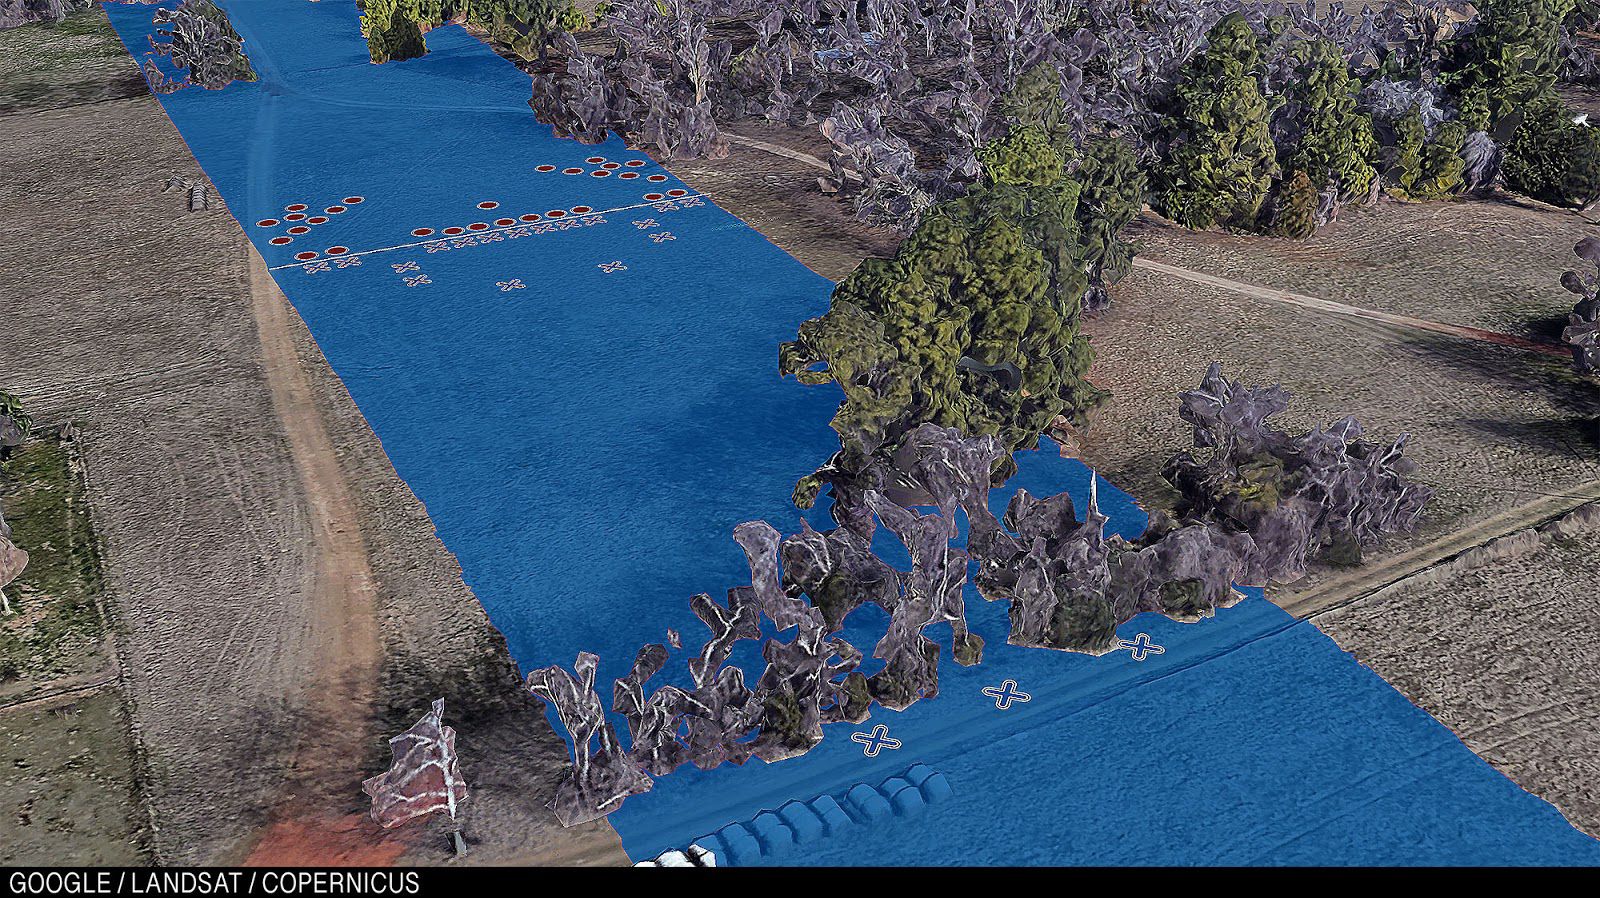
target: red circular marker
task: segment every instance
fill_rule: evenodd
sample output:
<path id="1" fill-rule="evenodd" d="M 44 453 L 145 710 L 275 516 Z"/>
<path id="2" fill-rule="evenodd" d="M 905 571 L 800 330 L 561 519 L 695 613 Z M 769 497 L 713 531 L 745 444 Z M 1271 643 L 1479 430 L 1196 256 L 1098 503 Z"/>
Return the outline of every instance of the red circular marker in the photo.
<path id="1" fill-rule="evenodd" d="M 336 214 L 340 214 L 348 210 L 342 205 L 333 205 L 325 209 L 325 212 L 331 215 Z"/>
<path id="2" fill-rule="evenodd" d="M 505 227 L 513 225 L 516 223 L 515 219 L 507 218 L 502 218 L 495 220 L 494 224 L 499 227 Z"/>
<path id="3" fill-rule="evenodd" d="M 468 225 L 468 229 L 474 231 L 480 231 L 488 229 L 490 226 L 484 222 L 475 222 Z"/>
<path id="4" fill-rule="evenodd" d="M 668 191 L 668 195 L 672 197 L 681 197 L 687 195 L 688 191 L 681 189 L 673 189 Z"/>
<path id="5" fill-rule="evenodd" d="M 451 226 L 446 228 L 441 232 L 445 235 L 453 236 L 464 233 L 464 228 Z"/>
<path id="6" fill-rule="evenodd" d="M 640 176 L 635 172 L 623 172 L 618 177 L 624 180 L 631 180 L 636 179 Z"/>
<path id="7" fill-rule="evenodd" d="M 302 235 L 307 233 L 310 231 L 310 227 L 300 226 L 288 228 L 287 233 L 293 235 Z"/>
<path id="8" fill-rule="evenodd" d="M 364 202 L 364 197 L 360 196 L 348 196 L 343 199 L 342 203 L 349 205 L 356 205 Z"/>
<path id="9" fill-rule="evenodd" d="M 330 255 L 342 255 L 349 252 L 348 248 L 343 246 L 334 246 L 329 248 L 325 251 Z"/>
<path id="10" fill-rule="evenodd" d="M 614 170 L 618 169 L 622 167 L 620 163 L 614 162 L 606 162 L 602 167 L 609 170 Z"/>
<path id="11" fill-rule="evenodd" d="M 573 207 L 571 211 L 575 214 L 586 214 L 592 211 L 591 207 L 583 205 Z"/>
<path id="12" fill-rule="evenodd" d="M 556 166 L 547 164 L 543 164 L 536 166 L 535 170 L 539 172 L 543 172 L 547 173 L 555 170 Z"/>
<path id="13" fill-rule="evenodd" d="M 599 156 L 590 156 L 585 161 L 589 164 L 601 164 L 607 161 L 605 157 Z"/>
<path id="14" fill-rule="evenodd" d="M 577 175 L 583 173 L 583 169 L 575 167 L 570 167 L 562 170 L 562 173 L 566 175 Z"/>
<path id="15" fill-rule="evenodd" d="M 279 219 L 268 218 L 260 220 L 255 224 L 259 227 L 268 228 L 273 227 L 279 224 Z"/>
<path id="16" fill-rule="evenodd" d="M 648 180 L 652 182 L 663 182 L 667 180 L 667 176 L 659 174 L 655 174 L 648 176 Z"/>
<path id="17" fill-rule="evenodd" d="M 292 238 L 285 236 L 273 237 L 269 242 L 273 245 L 286 245 L 292 243 Z"/>
<path id="18" fill-rule="evenodd" d="M 658 193 L 646 193 L 643 198 L 648 201 L 654 201 L 663 199 L 665 195 Z"/>
<path id="19" fill-rule="evenodd" d="M 303 212 L 308 208 L 306 204 L 302 203 L 297 203 L 288 205 L 284 208 L 286 212 Z"/>
<path id="20" fill-rule="evenodd" d="M 636 159 L 628 160 L 625 164 L 629 167 L 641 167 L 646 164 L 644 160 Z"/>
<path id="21" fill-rule="evenodd" d="M 519 216 L 521 221 L 530 223 L 539 221 L 541 217 L 537 214 L 530 213 Z"/>
<path id="22" fill-rule="evenodd" d="M 477 204 L 477 208 L 484 210 L 491 210 L 497 208 L 500 204 L 496 201 L 484 201 Z"/>
<path id="23" fill-rule="evenodd" d="M 605 169 L 598 169 L 591 172 L 592 177 L 606 177 L 610 175 L 610 171 Z"/>
<path id="24" fill-rule="evenodd" d="M 302 213 L 293 213 L 285 216 L 283 220 L 287 221 L 296 222 L 305 220 L 307 216 Z"/>
<path id="25" fill-rule="evenodd" d="M 314 216 L 306 220 L 309 224 L 316 225 L 320 225 L 326 223 L 329 219 L 324 216 Z"/>
<path id="26" fill-rule="evenodd" d="M 424 227 L 415 229 L 411 232 L 413 236 L 420 237 L 425 237 L 434 233 L 433 229 Z"/>
<path id="27" fill-rule="evenodd" d="M 304 251 L 296 254 L 295 259 L 303 261 L 308 261 L 317 258 L 317 253 L 310 251 Z"/>
<path id="28" fill-rule="evenodd" d="M 552 218 L 561 218 L 567 214 L 565 210 L 555 209 L 556 210 L 551 210 L 546 213 L 547 217 Z"/>

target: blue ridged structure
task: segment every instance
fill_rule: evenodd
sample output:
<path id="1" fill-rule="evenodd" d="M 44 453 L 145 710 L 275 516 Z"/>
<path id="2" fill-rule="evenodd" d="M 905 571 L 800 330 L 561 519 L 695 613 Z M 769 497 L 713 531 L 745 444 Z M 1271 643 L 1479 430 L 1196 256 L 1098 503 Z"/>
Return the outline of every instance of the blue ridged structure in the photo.
<path id="1" fill-rule="evenodd" d="M 919 763 L 874 785 L 860 782 L 839 794 L 824 794 L 805 801 L 793 800 L 774 810 L 764 810 L 748 820 L 728 824 L 715 832 L 693 840 L 694 844 L 713 851 L 723 866 L 737 866 L 769 861 L 784 861 L 817 840 L 844 835 L 853 827 L 880 824 L 892 818 L 918 816 L 930 805 L 939 803 L 953 793 L 945 776 Z"/>

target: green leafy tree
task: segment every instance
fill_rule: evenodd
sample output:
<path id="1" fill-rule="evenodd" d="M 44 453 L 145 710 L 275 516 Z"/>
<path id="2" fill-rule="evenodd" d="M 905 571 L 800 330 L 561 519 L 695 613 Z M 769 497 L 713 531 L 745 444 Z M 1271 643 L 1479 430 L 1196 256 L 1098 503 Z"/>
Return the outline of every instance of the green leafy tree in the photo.
<path id="1" fill-rule="evenodd" d="M 1390 179 L 1401 191 L 1409 193 L 1409 186 L 1422 179 L 1422 152 L 1426 143 L 1426 130 L 1419 110 L 1414 108 L 1394 123 L 1394 141 L 1391 151 Z"/>
<path id="2" fill-rule="evenodd" d="M 1414 108 L 1395 122 L 1394 163 L 1391 170 L 1391 179 L 1401 194 L 1414 199 L 1437 199 L 1456 193 L 1462 186 L 1465 163 L 1460 154 L 1467 134 L 1466 127 L 1457 120 L 1439 125 L 1430 139 L 1426 131 L 1419 109 Z"/>
<path id="3" fill-rule="evenodd" d="M 989 143 L 979 148 L 977 155 L 985 176 L 990 182 L 1000 184 L 1041 186 L 1059 181 L 1065 170 L 1065 161 L 1043 129 L 1035 126 L 1014 128 L 1007 137 Z"/>
<path id="4" fill-rule="evenodd" d="M 404 0 L 366 0 L 363 10 L 362 27 L 367 40 L 371 60 L 375 63 L 418 58 L 425 55 L 427 50 L 415 8 L 415 3 Z"/>
<path id="5" fill-rule="evenodd" d="M 892 451 L 906 432 L 927 421 L 972 435 L 996 434 L 1011 449 L 1029 448 L 1057 416 L 1078 417 L 1102 397 L 1084 378 L 1093 356 L 1079 329 L 1085 278 L 1077 212 L 1080 189 L 1039 133 L 1018 132 L 986 149 L 986 177 L 966 195 L 932 208 L 891 259 L 866 260 L 836 288 L 828 314 L 802 324 L 798 337 L 780 349 L 780 371 L 808 384 L 835 382 L 845 395 L 831 426 L 840 434 L 841 451 L 825 470 L 829 479 L 859 472 L 875 453 Z M 801 481 L 794 492 L 797 503 L 809 507 L 824 480 L 821 472 Z M 1007 456 L 997 474 L 1008 477 L 1014 467 Z"/>
<path id="6" fill-rule="evenodd" d="M 1147 180 L 1131 147 L 1125 141 L 1103 136 L 1085 144 L 1081 163 L 1073 177 L 1082 187 L 1076 207 L 1085 274 L 1089 284 L 1089 293 L 1085 299 L 1085 309 L 1095 311 L 1109 304 L 1106 288 L 1120 280 L 1129 270 L 1134 254 L 1131 244 L 1121 239 L 1119 234 L 1141 212 L 1147 188 Z"/>
<path id="7" fill-rule="evenodd" d="M 1480 86 L 1464 88 L 1457 96 L 1458 119 L 1470 132 L 1487 131 L 1492 127 L 1492 118 L 1487 90 Z"/>
<path id="8" fill-rule="evenodd" d="M 1584 205 L 1600 194 L 1600 163 L 1596 163 L 1598 138 L 1592 128 L 1576 124 L 1554 90 L 1560 65 L 1560 30 L 1563 20 L 1576 9 L 1576 0 L 1484 0 L 1476 30 L 1457 47 L 1456 60 L 1464 113 L 1469 102 L 1486 104 L 1490 126 L 1505 146 L 1503 172 L 1508 188 L 1556 205 Z"/>
<path id="9" fill-rule="evenodd" d="M 1315 191 L 1335 184 L 1343 197 L 1365 197 L 1370 191 L 1377 173 L 1373 163 L 1379 153 L 1371 118 L 1357 108 L 1358 81 L 1351 77 L 1342 51 L 1330 41 L 1316 40 L 1297 46 L 1296 77 L 1290 88 L 1291 103 L 1288 112 L 1297 118 L 1298 138 L 1285 155 L 1284 166 L 1287 170 L 1305 173 Z"/>
<path id="10" fill-rule="evenodd" d="M 494 41 L 525 57 L 536 55 L 539 39 L 553 26 L 575 31 L 587 26 L 587 18 L 567 0 L 363 0 L 363 32 L 368 39 L 369 53 L 374 62 L 417 58 L 427 54 L 423 32 L 446 22 L 460 20 L 485 30 Z"/>
<path id="11" fill-rule="evenodd" d="M 1169 164 L 1162 171 L 1160 199 L 1168 216 L 1193 229 L 1219 224 L 1244 231 L 1255 227 L 1277 169 L 1276 152 L 1269 128 L 1269 106 L 1261 92 L 1256 69 L 1260 55 L 1257 36 L 1242 15 L 1234 12 L 1220 21 L 1208 34 L 1209 46 L 1187 64 L 1176 89 L 1175 109 L 1165 125 L 1174 138 Z"/>
<path id="12" fill-rule="evenodd" d="M 1475 5 L 1480 13 L 1475 28 L 1455 49 L 1455 75 L 1462 89 L 1482 89 L 1487 99 L 1492 120 L 1497 122 L 1522 112 L 1531 104 L 1553 92 L 1559 67 L 1559 32 L 1562 21 L 1575 7 L 1575 0 L 1481 0 Z"/>
<path id="13" fill-rule="evenodd" d="M 1046 62 L 1031 66 L 1020 75 L 1011 89 L 996 102 L 996 112 L 1014 127 L 1025 126 L 1039 130 L 1064 158 L 1072 156 L 1073 143 L 1064 100 L 1061 95 L 1061 74 L 1055 65 Z"/>
<path id="14" fill-rule="evenodd" d="M 1600 130 L 1573 122 L 1563 104 L 1556 97 L 1549 97 L 1533 105 L 1523 117 L 1505 148 L 1504 173 L 1508 186 L 1516 191 L 1554 205 L 1584 207 L 1600 198 Z"/>
<path id="15" fill-rule="evenodd" d="M 1422 165 L 1422 179 L 1408 188 L 1416 196 L 1429 199 L 1441 198 L 1458 192 L 1462 187 L 1465 162 L 1461 154 L 1467 134 L 1467 127 L 1459 121 L 1453 120 L 1441 124 L 1436 128 L 1423 152 Z"/>
<path id="16" fill-rule="evenodd" d="M 16 396 L 0 389 L 0 460 L 4 459 L 27 439 L 31 431 L 33 422 Z"/>

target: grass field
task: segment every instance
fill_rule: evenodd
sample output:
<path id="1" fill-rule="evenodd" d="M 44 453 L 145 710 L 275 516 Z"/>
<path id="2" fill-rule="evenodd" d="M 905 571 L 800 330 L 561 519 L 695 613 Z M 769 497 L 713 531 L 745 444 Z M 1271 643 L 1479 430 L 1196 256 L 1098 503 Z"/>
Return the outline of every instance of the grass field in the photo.
<path id="1" fill-rule="evenodd" d="M 107 669 L 109 660 L 97 598 L 101 590 L 101 574 L 81 478 L 76 473 L 69 443 L 51 437 L 34 439 L 0 466 L 0 503 L 12 528 L 12 540 L 31 555 L 27 569 L 7 590 L 14 614 L 0 618 L 0 702 L 15 702 L 47 690 L 60 681 L 93 678 Z"/>

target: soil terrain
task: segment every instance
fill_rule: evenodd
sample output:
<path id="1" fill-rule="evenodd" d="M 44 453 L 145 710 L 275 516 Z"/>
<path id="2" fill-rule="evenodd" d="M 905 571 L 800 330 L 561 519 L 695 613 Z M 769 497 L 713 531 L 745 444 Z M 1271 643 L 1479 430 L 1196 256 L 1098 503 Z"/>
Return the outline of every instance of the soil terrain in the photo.
<path id="1" fill-rule="evenodd" d="M 81 87 L 73 104 L 33 99 L 0 113 L 0 156 L 16 161 L 0 191 L 0 241 L 9 251 L 0 279 L 6 339 L 0 342 L 0 378 L 41 421 L 75 421 L 122 666 L 114 690 L 96 694 L 129 718 L 91 708 L 53 736 L 18 718 L 27 740 L 0 729 L 23 765 L 44 774 L 83 766 L 72 754 L 80 740 L 133 747 L 106 764 L 131 770 L 147 858 L 161 864 L 451 862 L 449 843 L 438 823 L 384 833 L 367 819 L 358 780 L 382 771 L 389 759 L 385 738 L 410 726 L 436 696 L 445 698 L 471 793 L 462 818 L 470 862 L 624 863 L 616 835 L 603 824 L 562 832 L 545 806 L 566 755 L 461 574 L 298 317 L 265 277 L 237 223 L 219 206 L 189 214 L 183 194 L 162 192 L 169 175 L 206 181 L 170 121 L 146 92 L 129 97 L 109 86 L 139 75 L 98 8 L 56 28 L 23 27 L 0 35 L 0 57 L 38 40 L 63 51 L 51 70 Z M 16 841 L 16 863 L 69 862 L 110 838 Z M 64 794 L 75 786 L 58 778 L 27 788 Z M 103 64 L 115 47 L 120 66 Z"/>

